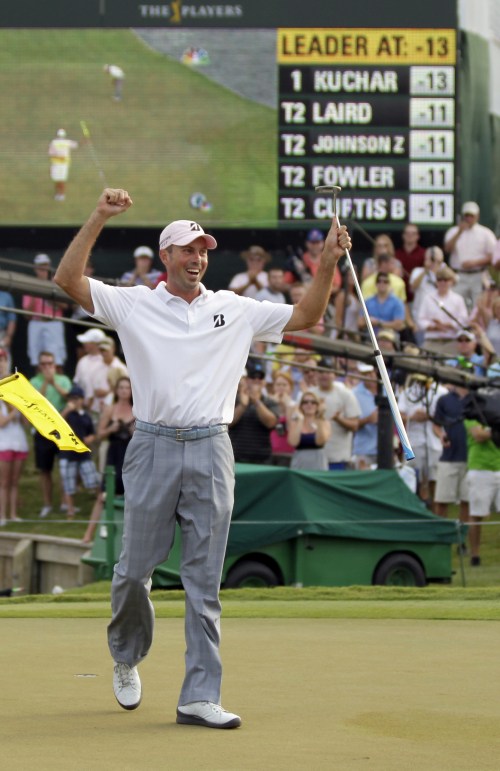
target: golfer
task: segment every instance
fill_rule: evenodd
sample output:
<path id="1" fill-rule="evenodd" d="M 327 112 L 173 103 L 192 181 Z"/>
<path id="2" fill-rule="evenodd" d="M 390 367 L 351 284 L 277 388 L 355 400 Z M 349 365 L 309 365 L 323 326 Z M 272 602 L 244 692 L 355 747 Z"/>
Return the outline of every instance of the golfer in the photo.
<path id="1" fill-rule="evenodd" d="M 123 82 L 125 78 L 125 74 L 121 68 L 115 65 L 104 64 L 104 71 L 108 73 L 111 76 L 114 87 L 113 101 L 121 101 L 122 95 Z"/>
<path id="2" fill-rule="evenodd" d="M 173 543 L 176 520 L 180 523 L 182 538 L 181 578 L 186 594 L 186 671 L 177 709 L 177 722 L 219 728 L 231 728 L 241 725 L 240 717 L 220 708 L 221 663 L 219 653 L 221 607 L 218 594 L 233 503 L 234 485 L 234 459 L 227 428 L 233 417 L 236 393 L 252 340 L 280 343 L 284 331 L 304 330 L 317 324 L 327 307 L 336 263 L 350 243 L 345 227 L 330 230 L 315 278 L 304 298 L 295 306 L 256 301 L 227 291 L 210 292 L 200 283 L 208 264 L 208 250 L 216 248 L 216 241 L 195 222 L 184 220 L 172 222 L 160 235 L 160 256 L 169 276 L 153 290 L 144 286 L 114 287 L 83 275 L 91 248 L 109 217 L 125 212 L 133 203 L 126 190 L 105 188 L 93 213 L 70 245 L 56 273 L 55 282 L 92 315 L 119 333 L 132 383 L 136 429 L 128 447 L 123 468 L 125 503 L 123 549 L 112 580 L 112 620 L 108 628 L 108 643 L 114 662 L 114 693 L 121 707 L 134 710 L 141 702 L 141 682 L 136 668 L 151 648 L 155 615 L 148 597 L 154 568 L 166 560 Z"/>
<path id="3" fill-rule="evenodd" d="M 64 129 L 58 129 L 56 138 L 52 140 L 49 146 L 48 152 L 50 159 L 50 178 L 55 184 L 55 200 L 60 201 L 64 201 L 66 196 L 66 184 L 68 177 L 71 160 L 71 151 L 79 148 L 79 142 L 68 139 Z"/>

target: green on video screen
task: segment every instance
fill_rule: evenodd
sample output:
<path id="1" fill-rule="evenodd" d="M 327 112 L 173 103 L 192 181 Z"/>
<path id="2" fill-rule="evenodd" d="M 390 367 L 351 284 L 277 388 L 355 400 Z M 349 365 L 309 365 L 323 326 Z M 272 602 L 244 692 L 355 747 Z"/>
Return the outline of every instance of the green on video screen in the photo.
<path id="1" fill-rule="evenodd" d="M 0 31 L 0 82 L 3 125 L 0 164 L 1 224 L 55 224 L 82 223 L 90 213 L 104 185 L 127 188 L 135 204 L 126 217 L 109 223 L 118 226 L 159 224 L 186 217 L 229 226 L 259 221 L 275 224 L 277 213 L 277 96 L 276 29 L 209 29 L 177 30 L 161 29 L 13 29 Z M 62 128 L 71 144 L 68 150 L 51 144 Z M 57 188 L 64 182 L 64 197 L 56 200 Z M 116 79 L 114 66 L 123 74 Z M 83 142 L 85 127 L 90 138 Z"/>

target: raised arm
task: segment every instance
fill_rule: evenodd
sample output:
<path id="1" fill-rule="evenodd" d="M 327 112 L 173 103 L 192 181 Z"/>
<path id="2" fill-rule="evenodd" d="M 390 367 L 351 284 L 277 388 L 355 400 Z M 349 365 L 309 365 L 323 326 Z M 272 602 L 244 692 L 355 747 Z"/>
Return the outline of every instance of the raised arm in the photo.
<path id="1" fill-rule="evenodd" d="M 346 248 L 350 249 L 352 245 L 349 235 L 345 226 L 338 228 L 332 223 L 318 267 L 316 274 L 306 294 L 294 308 L 292 315 L 284 331 L 295 331 L 307 329 L 316 326 L 325 312 L 329 301 L 335 268 L 339 259 L 345 252 Z"/>
<path id="2" fill-rule="evenodd" d="M 56 272 L 54 280 L 70 297 L 92 315 L 94 310 L 88 278 L 83 273 L 92 247 L 108 219 L 125 211 L 132 205 L 132 201 L 127 191 L 120 189 L 112 189 L 106 188 L 99 198 L 96 208 L 69 246 Z"/>

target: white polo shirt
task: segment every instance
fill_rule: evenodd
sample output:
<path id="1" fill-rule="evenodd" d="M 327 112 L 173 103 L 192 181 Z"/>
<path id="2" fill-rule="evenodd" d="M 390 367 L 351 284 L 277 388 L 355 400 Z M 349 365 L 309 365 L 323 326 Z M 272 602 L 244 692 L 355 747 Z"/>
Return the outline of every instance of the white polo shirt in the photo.
<path id="1" fill-rule="evenodd" d="M 153 291 L 146 287 L 114 287 L 89 278 L 95 317 L 118 332 L 132 383 L 134 416 L 144 421 L 182 428 L 230 423 L 233 418 L 237 388 L 245 367 L 252 340 L 279 343 L 293 311 L 293 306 L 261 302 L 238 296 L 229 291 L 211 292 L 200 284 L 200 295 L 191 303 L 170 294 L 162 281 Z"/>
<path id="2" fill-rule="evenodd" d="M 455 247 L 451 254 L 449 263 L 451 268 L 455 270 L 461 270 L 464 262 L 471 260 L 480 260 L 492 254 L 497 240 L 493 232 L 489 229 L 476 222 L 472 228 L 464 230 L 456 241 Z M 458 233 L 458 226 L 454 226 L 447 231 L 444 238 L 445 244 Z"/>

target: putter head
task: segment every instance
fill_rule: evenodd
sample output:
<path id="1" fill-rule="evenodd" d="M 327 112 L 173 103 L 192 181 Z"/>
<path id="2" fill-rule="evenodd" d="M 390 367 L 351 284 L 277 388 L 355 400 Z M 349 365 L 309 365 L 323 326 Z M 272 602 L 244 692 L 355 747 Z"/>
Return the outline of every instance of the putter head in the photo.
<path id="1" fill-rule="evenodd" d="M 330 185 L 322 185 L 324 186 L 319 186 L 315 187 L 315 191 L 318 193 L 332 193 L 336 196 L 341 190 L 342 188 L 340 186 Z"/>

